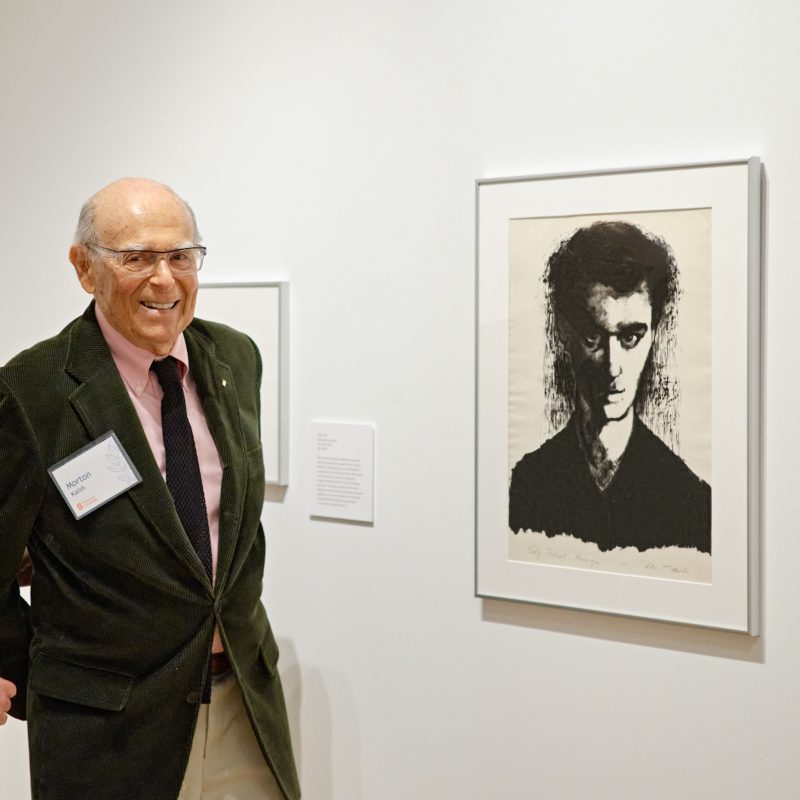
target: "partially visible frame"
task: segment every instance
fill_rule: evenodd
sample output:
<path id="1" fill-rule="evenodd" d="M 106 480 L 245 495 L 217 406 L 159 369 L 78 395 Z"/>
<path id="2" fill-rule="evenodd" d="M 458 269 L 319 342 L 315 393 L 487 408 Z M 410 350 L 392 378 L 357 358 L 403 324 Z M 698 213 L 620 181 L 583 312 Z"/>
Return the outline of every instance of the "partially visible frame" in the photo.
<path id="1" fill-rule="evenodd" d="M 289 282 L 248 282 L 242 283 L 201 283 L 195 312 L 197 317 L 227 324 L 249 335 L 260 349 L 263 366 L 261 393 L 261 432 L 264 452 L 265 480 L 268 485 L 286 486 L 289 481 Z"/>
<path id="2" fill-rule="evenodd" d="M 476 191 L 476 595 L 682 623 L 759 635 L 760 629 L 761 421 L 761 161 L 752 157 L 741 161 L 477 180 Z M 670 243 L 686 284 L 678 308 L 676 334 L 678 359 L 695 349 L 694 330 L 707 329 L 700 369 L 684 370 L 681 396 L 690 442 L 682 451 L 670 446 L 686 462 L 697 456 L 711 489 L 711 554 L 684 547 L 613 550 L 617 561 L 594 557 L 584 541 L 527 530 L 514 534 L 509 526 L 509 483 L 518 454 L 534 451 L 556 433 L 542 403 L 520 437 L 510 432 L 518 410 L 527 408 L 547 379 L 547 359 L 537 362 L 539 345 L 531 345 L 531 361 L 508 355 L 529 315 L 544 325 L 541 293 L 547 256 L 577 228 L 602 220 L 631 222 Z M 524 371 L 517 364 L 538 364 L 545 368 Z M 682 313 L 689 321 L 682 330 Z"/>

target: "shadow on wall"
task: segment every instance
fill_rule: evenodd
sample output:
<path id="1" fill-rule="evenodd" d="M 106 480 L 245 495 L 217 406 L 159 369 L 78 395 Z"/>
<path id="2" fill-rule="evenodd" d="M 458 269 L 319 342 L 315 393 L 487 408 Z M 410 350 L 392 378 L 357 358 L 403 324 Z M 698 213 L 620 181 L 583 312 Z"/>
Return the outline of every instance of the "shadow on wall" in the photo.
<path id="1" fill-rule="evenodd" d="M 285 693 L 289 722 L 303 797 L 312 800 L 362 800 L 360 729 L 354 694 L 348 682 L 331 670 L 323 672 L 313 666 L 300 665 L 294 643 L 288 639 L 279 638 L 280 657 L 279 670 Z M 334 714 L 336 719 L 334 737 Z M 336 778 L 334 790 L 334 767 Z"/>
<path id="2" fill-rule="evenodd" d="M 284 502 L 288 486 L 282 486 L 270 484 L 265 484 L 265 502 L 280 503 Z"/>
<path id="3" fill-rule="evenodd" d="M 495 599 L 482 599 L 481 617 L 487 622 L 537 629 L 667 650 L 671 650 L 755 663 L 765 663 L 765 633 L 756 638 L 740 633 L 638 618 L 608 615 L 604 613 L 520 603 Z"/>

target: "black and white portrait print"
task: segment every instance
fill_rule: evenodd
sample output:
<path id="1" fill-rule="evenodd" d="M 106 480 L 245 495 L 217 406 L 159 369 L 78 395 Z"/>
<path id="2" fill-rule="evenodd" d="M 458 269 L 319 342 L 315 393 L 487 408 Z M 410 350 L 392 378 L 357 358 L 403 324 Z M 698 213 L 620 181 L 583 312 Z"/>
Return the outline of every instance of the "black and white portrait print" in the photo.
<path id="1" fill-rule="evenodd" d="M 623 214 L 514 220 L 510 222 L 509 343 L 509 557 L 575 566 L 695 580 L 710 580 L 711 539 L 710 434 L 710 212 L 707 208 Z"/>

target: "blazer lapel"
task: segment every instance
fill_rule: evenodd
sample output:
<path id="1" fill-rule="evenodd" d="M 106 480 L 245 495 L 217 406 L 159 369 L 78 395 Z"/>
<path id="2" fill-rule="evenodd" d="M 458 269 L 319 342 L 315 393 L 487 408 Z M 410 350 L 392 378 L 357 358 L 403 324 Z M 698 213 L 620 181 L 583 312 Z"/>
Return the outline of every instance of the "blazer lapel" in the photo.
<path id="1" fill-rule="evenodd" d="M 244 477 L 246 473 L 243 438 L 234 382 L 230 366 L 216 357 L 213 342 L 191 326 L 184 331 L 189 357 L 190 372 L 197 386 L 208 426 L 218 450 L 223 469 L 220 501 L 219 538 L 214 594 L 222 593 L 236 545 L 244 498 Z"/>
<path id="2" fill-rule="evenodd" d="M 70 401 L 93 440 L 111 430 L 115 433 L 142 477 L 142 482 L 129 490 L 127 494 L 151 529 L 165 541 L 179 559 L 192 570 L 198 579 L 211 591 L 211 586 L 204 569 L 178 518 L 171 496 L 161 474 L 130 398 L 97 323 L 92 304 L 71 333 L 66 371 L 79 381 L 79 385 L 71 395 Z"/>

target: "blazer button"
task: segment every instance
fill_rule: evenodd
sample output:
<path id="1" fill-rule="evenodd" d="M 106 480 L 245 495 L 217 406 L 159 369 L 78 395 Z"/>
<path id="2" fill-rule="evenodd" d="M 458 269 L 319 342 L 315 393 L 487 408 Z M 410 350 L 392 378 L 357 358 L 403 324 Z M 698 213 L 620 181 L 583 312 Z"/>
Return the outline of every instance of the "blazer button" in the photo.
<path id="1" fill-rule="evenodd" d="M 197 704 L 199 701 L 199 693 L 192 691 L 187 694 L 186 699 L 187 704 Z"/>

